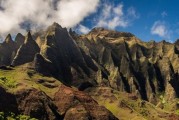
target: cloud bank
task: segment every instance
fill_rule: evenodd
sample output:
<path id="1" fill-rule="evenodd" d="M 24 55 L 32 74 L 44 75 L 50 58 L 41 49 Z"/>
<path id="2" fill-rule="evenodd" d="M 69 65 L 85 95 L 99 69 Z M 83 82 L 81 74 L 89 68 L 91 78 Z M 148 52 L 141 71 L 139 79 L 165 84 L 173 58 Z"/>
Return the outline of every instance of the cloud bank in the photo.
<path id="1" fill-rule="evenodd" d="M 35 30 L 36 29 L 40 29 L 48 26 L 54 22 L 54 21 L 57 22 L 63 26 L 68 28 L 73 27 L 82 21 L 86 17 L 90 14 L 96 11 L 97 8 L 99 4 L 100 0 L 0 0 L 0 35 L 5 35 L 9 33 L 13 34 L 18 32 L 22 32 L 22 33 L 26 31 L 25 29 L 31 29 Z"/>
<path id="2" fill-rule="evenodd" d="M 116 5 L 111 4 L 107 3 L 106 3 L 102 5 L 102 9 L 103 9 L 101 13 L 99 18 L 98 18 L 96 26 L 105 27 L 109 28 L 110 29 L 115 29 L 117 27 L 128 27 L 131 23 L 134 20 L 140 17 L 138 16 L 140 15 L 138 15 L 133 7 L 128 8 L 127 11 L 124 11 L 123 7 L 125 6 L 121 3 L 120 3 Z"/>
<path id="3" fill-rule="evenodd" d="M 80 24 L 79 26 L 78 24 L 77 31 L 83 34 L 85 34 L 89 32 L 91 30 L 89 28 Z"/>
<path id="4" fill-rule="evenodd" d="M 103 9 L 101 15 L 98 20 L 97 23 L 96 27 L 97 26 L 106 27 L 112 29 L 114 29 L 119 26 L 124 27 L 126 27 L 128 24 L 127 20 L 124 20 L 123 11 L 123 4 L 119 4 L 119 5 L 115 7 L 111 5 L 104 4 Z"/>
<path id="5" fill-rule="evenodd" d="M 160 36 L 161 37 L 166 39 L 170 39 L 171 35 L 171 31 L 172 33 L 171 29 L 170 31 L 165 22 L 161 21 L 155 21 L 151 29 L 151 34 Z"/>
<path id="6" fill-rule="evenodd" d="M 101 2 L 101 3 L 98 9 L 97 14 L 94 18 L 93 21 L 93 25 L 90 27 L 102 27 L 110 29 L 116 29 L 117 27 L 121 27 L 125 28 L 131 25 L 133 21 L 139 18 L 140 17 L 138 13 L 136 11 L 134 7 L 131 7 L 124 9 L 125 5 L 124 7 L 123 3 L 114 4 L 107 2 Z M 81 24 L 77 27 L 77 31 L 79 31 L 81 33 L 86 33 L 92 28 L 88 28 L 88 26 L 85 26 Z"/>

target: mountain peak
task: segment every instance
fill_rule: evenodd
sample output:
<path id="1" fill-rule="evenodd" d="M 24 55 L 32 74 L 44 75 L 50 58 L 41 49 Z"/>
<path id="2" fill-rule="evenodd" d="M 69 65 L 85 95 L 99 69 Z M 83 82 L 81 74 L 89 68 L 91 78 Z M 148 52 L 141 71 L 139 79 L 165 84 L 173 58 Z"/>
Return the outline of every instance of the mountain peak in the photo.
<path id="1" fill-rule="evenodd" d="M 54 27 L 60 27 L 62 26 L 55 22 L 51 25 Z"/>
<path id="2" fill-rule="evenodd" d="M 109 37 L 115 38 L 122 37 L 133 37 L 135 36 L 131 33 L 127 32 L 121 32 L 108 29 L 101 27 L 95 27 L 97 28 L 93 28 L 89 33 L 89 34 L 97 36 L 96 35 L 98 36 Z"/>
<path id="3" fill-rule="evenodd" d="M 20 39 L 25 39 L 23 35 L 20 33 L 18 33 L 15 38 L 15 42 L 20 42 L 22 40 Z"/>
<path id="4" fill-rule="evenodd" d="M 101 27 L 96 27 L 92 29 L 91 32 L 97 31 L 101 31 L 105 30 L 105 28 Z M 107 30 L 108 29 L 106 29 L 106 30 Z"/>
<path id="5" fill-rule="evenodd" d="M 24 36 L 20 33 L 19 33 L 15 36 L 17 37 L 18 36 L 22 36 L 20 37 Z"/>
<path id="6" fill-rule="evenodd" d="M 26 36 L 25 39 L 25 43 L 26 43 L 33 40 L 32 36 L 30 32 L 31 31 L 29 31 Z"/>
<path id="7" fill-rule="evenodd" d="M 25 39 L 25 37 L 20 33 L 18 33 L 15 38 L 16 46 L 18 48 L 24 43 Z"/>
<path id="8" fill-rule="evenodd" d="M 51 31 L 49 32 L 55 31 L 61 29 L 63 29 L 62 26 L 55 22 L 54 23 L 46 29 L 48 30 L 46 31 Z"/>
<path id="9" fill-rule="evenodd" d="M 166 109 L 169 109 L 173 111 L 178 110 L 179 86 L 179 40 L 174 43 L 169 44 L 165 41 L 157 42 L 154 41 L 144 42 L 139 39 L 129 32 L 121 32 L 99 27 L 93 29 L 88 34 L 78 35 L 71 29 L 69 29 L 69 33 L 66 28 L 62 28 L 59 24 L 54 22 L 48 29 L 34 33 L 29 31 L 25 38 L 22 34 L 18 33 L 14 42 L 9 34 L 3 44 L 0 43 L 0 75 L 0 79 L 3 83 L 0 87 L 0 110 L 11 111 L 12 108 L 16 107 L 14 111 L 20 114 L 31 115 L 32 111 L 37 119 L 60 119 L 70 120 L 71 118 L 75 119 L 79 119 L 83 117 L 86 119 L 92 118 L 97 119 L 116 120 L 108 110 L 104 106 L 112 108 L 116 106 L 114 112 L 113 109 L 109 109 L 119 118 L 128 119 L 128 114 L 124 117 L 123 112 L 130 112 L 133 116 L 143 116 L 147 119 L 160 119 L 151 114 L 155 112 L 156 116 L 163 117 L 170 114 L 168 110 L 167 113 L 160 113 Z M 9 100 L 14 100 L 14 104 L 8 104 L 13 101 L 5 101 L 9 98 L 6 94 L 2 94 L 1 86 L 3 88 L 7 88 L 7 92 L 12 91 L 15 96 Z M 106 102 L 102 109 L 99 106 L 95 107 L 97 103 Z M 49 97 L 53 98 L 52 103 L 46 104 Z M 11 88 L 11 84 L 6 85 L 7 81 L 9 84 L 9 79 L 14 81 Z M 54 110 L 54 115 L 59 114 L 50 118 L 45 118 L 52 115 Z M 24 106 L 24 100 L 30 106 Z M 12 65 L 13 68 L 4 66 L 5 65 Z M 74 107 L 73 103 L 77 100 L 81 102 L 76 102 Z M 39 103 L 42 97 L 43 104 Z M 48 113 L 45 111 L 49 111 L 53 110 L 52 112 Z M 34 98 L 37 101 L 34 105 Z M 31 89 L 31 88 L 36 89 L 40 92 Z M 168 116 L 163 120 L 168 120 Z M 69 85 L 68 89 L 65 85 Z M 62 118 L 58 117 L 62 114 Z M 165 104 L 160 100 L 165 101 Z M 96 99 L 94 102 L 92 98 Z M 143 112 L 144 109 L 148 111 Z M 56 108 L 50 108 L 54 106 Z M 44 107 L 40 105 L 45 105 Z M 161 108 L 164 110 L 159 110 Z M 135 111 L 131 113 L 134 109 Z M 179 117 L 174 119 L 179 119 Z"/>
<path id="10" fill-rule="evenodd" d="M 30 62 L 32 62 L 36 53 L 37 53 L 41 50 L 40 49 L 37 44 L 33 39 L 31 34 L 30 31 L 29 31 L 26 36 L 25 39 L 25 41 L 17 51 L 17 52 L 13 60 L 11 65 L 16 66 L 24 64 Z"/>
<path id="11" fill-rule="evenodd" d="M 10 34 L 8 34 L 5 40 L 5 43 L 9 43 L 13 42 L 12 38 Z"/>
<path id="12" fill-rule="evenodd" d="M 32 37 L 31 34 L 31 32 L 29 30 L 27 34 L 28 37 Z"/>

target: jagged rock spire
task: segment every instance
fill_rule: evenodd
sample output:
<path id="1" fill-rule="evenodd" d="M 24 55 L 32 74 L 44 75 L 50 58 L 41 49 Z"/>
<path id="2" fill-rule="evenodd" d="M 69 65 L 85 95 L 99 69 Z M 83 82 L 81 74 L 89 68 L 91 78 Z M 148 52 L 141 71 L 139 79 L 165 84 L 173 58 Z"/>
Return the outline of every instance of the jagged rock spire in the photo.
<path id="1" fill-rule="evenodd" d="M 24 41 L 25 44 L 30 41 L 33 41 L 32 35 L 31 35 L 30 31 L 29 31 L 26 36 L 25 39 L 25 43 Z"/>
<path id="2" fill-rule="evenodd" d="M 20 33 L 18 33 L 15 38 L 15 41 L 18 42 L 19 40 L 19 38 L 24 38 L 24 36 Z"/>
<path id="3" fill-rule="evenodd" d="M 25 37 L 20 33 L 18 33 L 15 38 L 16 45 L 17 49 L 24 43 L 25 39 Z"/>
<path id="4" fill-rule="evenodd" d="M 48 27 L 47 31 L 50 32 L 60 29 L 63 29 L 62 26 L 55 22 L 50 26 Z"/>
<path id="5" fill-rule="evenodd" d="M 53 23 L 47 30 L 46 38 L 45 39 L 45 43 L 42 48 L 40 53 L 47 59 L 51 61 L 57 69 L 57 75 L 67 82 L 68 83 L 72 82 L 71 68 L 70 67 L 75 64 L 80 66 L 81 68 L 85 73 L 85 74 L 90 75 L 90 71 L 85 62 L 82 54 L 79 48 L 74 40 L 70 35 L 66 28 L 62 28 L 59 24 L 55 23 Z"/>
<path id="6" fill-rule="evenodd" d="M 12 38 L 10 34 L 8 34 L 4 42 L 6 43 L 10 43 L 13 42 Z"/>
<path id="7" fill-rule="evenodd" d="M 70 34 L 73 33 L 72 29 L 70 27 L 69 32 Z"/>
<path id="8" fill-rule="evenodd" d="M 52 25 L 53 27 L 57 27 L 58 29 L 58 27 L 62 28 L 61 25 L 57 24 L 59 23 L 54 22 Z"/>
<path id="9" fill-rule="evenodd" d="M 26 36 L 25 39 L 24 45 L 23 43 L 22 45 L 18 50 L 15 57 L 14 58 L 13 62 L 12 60 L 12 65 L 15 66 L 21 65 L 25 63 L 32 62 L 35 56 L 35 54 L 40 52 L 40 49 L 36 42 L 34 41 L 31 35 L 30 31 L 29 31 Z"/>
<path id="10" fill-rule="evenodd" d="M 56 29 L 59 28 L 57 29 L 62 29 L 62 26 L 55 22 L 49 27 Z"/>

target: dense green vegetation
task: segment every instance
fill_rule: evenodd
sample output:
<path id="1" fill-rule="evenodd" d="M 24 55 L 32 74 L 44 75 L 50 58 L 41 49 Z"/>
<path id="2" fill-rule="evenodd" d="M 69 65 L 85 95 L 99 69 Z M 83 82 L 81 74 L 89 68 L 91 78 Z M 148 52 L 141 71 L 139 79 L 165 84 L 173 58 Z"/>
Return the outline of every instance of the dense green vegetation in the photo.
<path id="1" fill-rule="evenodd" d="M 2 112 L 0 112 L 0 120 L 39 120 L 37 119 L 28 117 L 30 116 L 22 115 L 17 115 L 17 117 L 14 113 L 10 112 L 6 113 Z"/>
<path id="2" fill-rule="evenodd" d="M 17 84 L 14 80 L 7 79 L 6 77 L 0 77 L 0 84 L 4 86 L 5 87 L 12 88 L 16 88 Z"/>

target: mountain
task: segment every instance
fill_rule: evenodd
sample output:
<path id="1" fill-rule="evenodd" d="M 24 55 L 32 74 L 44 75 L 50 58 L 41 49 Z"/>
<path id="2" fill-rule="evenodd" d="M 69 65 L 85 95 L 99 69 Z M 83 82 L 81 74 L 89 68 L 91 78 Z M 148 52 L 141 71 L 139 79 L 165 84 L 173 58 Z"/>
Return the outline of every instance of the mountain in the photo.
<path id="1" fill-rule="evenodd" d="M 17 52 L 12 62 L 12 65 L 15 66 L 21 65 L 25 63 L 27 63 L 33 61 L 34 58 L 36 53 L 40 52 L 40 49 L 36 42 L 34 41 L 32 37 L 30 32 L 28 32 L 28 33 L 23 44 L 21 45 L 17 51 Z"/>
<path id="2" fill-rule="evenodd" d="M 0 44 L 1 53 L 0 66 L 0 93 L 0 111 L 5 113 L 3 117 L 7 117 L 9 112 L 14 113 L 16 118 L 21 114 L 42 120 L 49 119 L 63 119 L 67 120 L 76 119 L 96 119 L 100 120 L 131 119 L 158 119 L 168 120 L 179 119 L 178 113 L 179 81 L 179 39 L 174 43 L 170 43 L 165 41 L 157 42 L 154 41 L 144 42 L 131 33 L 114 31 L 103 28 L 94 28 L 87 34 L 79 35 L 74 31 L 63 28 L 58 23 L 54 23 L 45 30 L 32 34 L 28 32 L 25 38 L 21 33 L 18 33 L 14 42 L 9 34 L 4 42 Z"/>
<path id="3" fill-rule="evenodd" d="M 16 42 L 17 49 L 24 43 L 25 39 L 25 37 L 20 33 L 19 32 L 16 36 L 14 41 Z"/>

